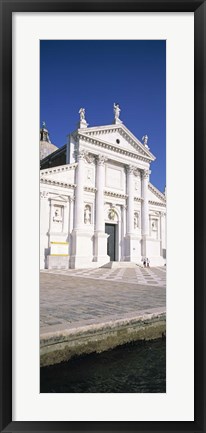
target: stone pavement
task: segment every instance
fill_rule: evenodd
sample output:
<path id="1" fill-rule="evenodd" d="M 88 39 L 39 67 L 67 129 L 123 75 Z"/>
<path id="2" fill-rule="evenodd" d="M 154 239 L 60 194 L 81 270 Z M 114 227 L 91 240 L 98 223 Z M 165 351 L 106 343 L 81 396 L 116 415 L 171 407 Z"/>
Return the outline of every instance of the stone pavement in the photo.
<path id="1" fill-rule="evenodd" d="M 126 268 L 110 269 L 104 268 L 80 270 L 46 270 L 41 272 L 40 277 L 40 333 L 43 334 L 73 327 L 78 328 L 78 327 L 122 318 L 136 316 L 143 313 L 165 311 L 166 305 L 166 271 L 165 267 L 147 268 L 136 267 L 138 268 Z"/>
<path id="2" fill-rule="evenodd" d="M 106 268 L 88 269 L 82 269 L 76 270 L 72 269 L 64 270 L 47 270 L 41 272 L 46 272 L 54 274 L 73 276 L 103 280 L 115 281 L 126 282 L 136 284 L 143 284 L 155 286 L 166 286 L 166 267 L 144 268 L 138 266 L 134 268 L 122 268 L 110 269 Z"/>

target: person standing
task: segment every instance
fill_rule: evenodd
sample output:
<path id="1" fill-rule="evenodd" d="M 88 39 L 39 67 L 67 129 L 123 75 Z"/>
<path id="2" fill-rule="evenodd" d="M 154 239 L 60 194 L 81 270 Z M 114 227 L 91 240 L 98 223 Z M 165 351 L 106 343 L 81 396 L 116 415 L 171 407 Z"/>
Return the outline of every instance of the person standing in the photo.
<path id="1" fill-rule="evenodd" d="M 149 259 L 148 258 L 146 259 L 147 267 L 149 267 L 150 263 Z"/>

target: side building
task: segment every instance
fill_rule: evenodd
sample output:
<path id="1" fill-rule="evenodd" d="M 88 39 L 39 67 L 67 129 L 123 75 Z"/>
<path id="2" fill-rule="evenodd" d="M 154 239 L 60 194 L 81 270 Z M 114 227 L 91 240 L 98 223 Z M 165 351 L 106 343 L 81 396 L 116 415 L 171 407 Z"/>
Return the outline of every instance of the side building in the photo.
<path id="1" fill-rule="evenodd" d="M 118 104 L 114 104 L 114 122 L 110 125 L 88 127 L 85 117 L 85 109 L 79 109 L 80 119 L 77 129 L 68 136 L 68 143 L 45 158 L 41 161 L 40 186 L 40 268 L 58 269 L 100 267 L 111 261 L 124 262 L 133 262 L 140 265 L 145 257 L 149 258 L 151 266 L 160 266 L 166 263 L 166 196 L 149 182 L 150 172 L 150 165 L 155 159 L 148 146 L 148 136 L 143 136 L 143 143 L 132 134 L 120 119 L 120 108 Z"/>

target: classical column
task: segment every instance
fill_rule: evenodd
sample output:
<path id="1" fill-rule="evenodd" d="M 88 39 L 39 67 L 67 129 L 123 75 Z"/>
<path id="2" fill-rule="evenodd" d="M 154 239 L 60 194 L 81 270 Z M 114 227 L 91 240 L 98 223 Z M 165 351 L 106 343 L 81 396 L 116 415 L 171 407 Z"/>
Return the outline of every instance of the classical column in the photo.
<path id="1" fill-rule="evenodd" d="M 68 230 L 70 234 L 72 232 L 73 228 L 73 211 L 74 197 L 69 197 L 69 230 Z"/>
<path id="2" fill-rule="evenodd" d="M 127 207 L 126 205 L 122 205 L 121 209 L 122 207 L 122 239 L 125 236 L 126 232 L 126 211 Z"/>
<path id="3" fill-rule="evenodd" d="M 96 232 L 105 232 L 104 211 L 104 196 L 105 176 L 105 163 L 107 159 L 105 156 L 101 155 L 100 154 L 97 158 L 97 162 L 96 181 L 96 189 L 97 187 L 96 196 L 96 215 L 95 228 Z"/>
<path id="4" fill-rule="evenodd" d="M 134 180 L 133 175 L 134 171 L 134 167 L 130 165 L 130 166 L 127 167 L 127 196 L 128 194 L 127 203 L 127 234 L 130 235 L 134 233 Z"/>
<path id="5" fill-rule="evenodd" d="M 121 221 L 122 219 L 121 230 L 121 259 L 123 262 L 126 255 L 126 243 L 125 239 L 127 227 L 126 224 L 126 211 L 127 207 L 125 203 L 124 205 L 121 206 L 121 210 L 122 216 Z"/>
<path id="6" fill-rule="evenodd" d="M 135 232 L 134 227 L 134 194 L 135 196 L 134 189 L 134 176 L 136 176 L 138 172 L 138 168 L 130 165 L 126 168 L 127 176 L 126 180 L 127 184 L 127 193 L 128 197 L 127 200 L 126 217 L 127 223 L 126 227 L 125 246 L 125 254 L 124 256 L 126 261 L 134 262 L 139 264 L 141 261 L 141 246 L 140 239 Z"/>
<path id="7" fill-rule="evenodd" d="M 149 234 L 149 214 L 148 195 L 148 186 L 150 170 L 144 170 L 142 173 L 142 200 L 143 198 L 142 205 L 142 235 L 144 236 L 148 236 Z"/>
<path id="8" fill-rule="evenodd" d="M 104 209 L 104 197 L 105 175 L 105 163 L 107 159 L 104 155 L 98 155 L 97 159 L 96 172 L 96 184 L 97 192 L 96 190 L 95 211 L 95 222 L 94 245 L 94 261 L 98 262 L 100 266 L 108 262 L 109 262 L 109 256 L 107 256 L 107 239 L 108 235 L 105 232 Z"/>
<path id="9" fill-rule="evenodd" d="M 78 229 L 83 228 L 84 222 L 84 180 L 85 158 L 86 152 L 83 148 L 83 150 L 80 150 L 77 156 L 78 163 L 76 177 L 75 201 L 75 216 L 74 229 Z"/>
<path id="10" fill-rule="evenodd" d="M 48 250 L 49 244 L 48 234 L 49 230 L 49 220 L 50 216 L 49 214 L 50 210 L 49 205 L 49 193 L 45 191 L 41 191 L 40 194 L 40 269 L 43 269 L 47 267 L 47 258 L 45 252 L 46 251 Z"/>
<path id="11" fill-rule="evenodd" d="M 160 210 L 159 215 L 159 227 L 158 240 L 160 240 L 160 256 L 163 256 L 162 239 L 162 218 L 163 214 Z"/>

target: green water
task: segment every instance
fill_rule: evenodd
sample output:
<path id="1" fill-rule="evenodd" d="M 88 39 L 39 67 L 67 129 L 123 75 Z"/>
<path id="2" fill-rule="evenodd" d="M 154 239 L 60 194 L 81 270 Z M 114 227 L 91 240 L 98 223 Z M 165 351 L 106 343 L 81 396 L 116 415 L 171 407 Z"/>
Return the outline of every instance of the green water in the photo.
<path id="1" fill-rule="evenodd" d="M 93 354 L 73 359 L 67 362 L 54 366 L 46 367 L 41 369 L 40 378 L 40 392 L 43 393 L 166 393 L 166 344 L 165 340 L 154 340 L 152 341 L 131 343 L 100 354 Z"/>

